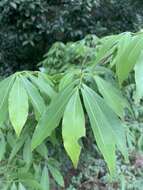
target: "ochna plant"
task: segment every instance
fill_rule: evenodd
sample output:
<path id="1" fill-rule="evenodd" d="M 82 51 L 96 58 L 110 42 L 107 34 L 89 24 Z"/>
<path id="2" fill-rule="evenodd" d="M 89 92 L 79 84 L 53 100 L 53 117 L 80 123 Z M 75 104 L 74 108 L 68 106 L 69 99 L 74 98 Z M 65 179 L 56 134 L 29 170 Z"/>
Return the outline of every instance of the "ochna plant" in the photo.
<path id="1" fill-rule="evenodd" d="M 115 174 L 116 162 L 116 148 L 120 151 L 128 163 L 128 152 L 126 142 L 127 127 L 124 122 L 125 110 L 132 115 L 132 111 L 128 102 L 121 91 L 122 86 L 126 84 L 129 74 L 134 68 L 135 74 L 136 87 L 138 100 L 142 98 L 143 94 L 142 85 L 142 71 L 143 65 L 142 61 L 143 37 L 142 33 L 132 34 L 128 32 L 122 34 L 109 36 L 102 38 L 93 38 L 94 42 L 94 47 L 90 47 L 86 48 L 87 44 L 84 40 L 76 44 L 79 49 L 80 57 L 82 54 L 82 60 L 78 66 L 70 67 L 70 64 L 64 72 L 57 72 L 51 76 L 46 73 L 37 71 L 33 72 L 29 71 L 18 72 L 5 79 L 0 82 L 0 122 L 3 132 L 5 123 L 10 122 L 18 138 L 15 148 L 10 155 L 10 161 L 14 158 L 18 151 L 24 146 L 23 151 L 23 158 L 27 164 L 31 163 L 32 152 L 38 151 L 44 158 L 48 154 L 46 147 L 47 139 L 52 136 L 56 128 L 61 126 L 61 131 L 64 147 L 75 168 L 77 167 L 82 147 L 82 140 L 86 135 L 86 130 L 89 124 L 95 138 L 98 149 L 102 154 L 112 176 Z M 47 178 L 49 170 L 61 186 L 64 186 L 63 179 L 58 171 L 57 166 L 52 170 L 47 157 L 46 161 L 47 163 L 42 172 L 43 180 Z M 41 185 L 47 183 L 46 180 L 39 185 L 39 190 L 47 186 Z M 1 131 L 3 145 L 5 146 L 5 138 Z M 1 149 L 1 160 L 6 152 Z M 13 140 L 9 135 L 9 142 Z M 22 184 L 20 180 L 19 186 L 22 187 Z M 84 55 L 81 53 L 84 49 Z M 71 54 L 69 49 L 68 54 Z M 81 48 L 83 44 L 84 48 Z M 91 52 L 92 56 L 89 56 Z"/>

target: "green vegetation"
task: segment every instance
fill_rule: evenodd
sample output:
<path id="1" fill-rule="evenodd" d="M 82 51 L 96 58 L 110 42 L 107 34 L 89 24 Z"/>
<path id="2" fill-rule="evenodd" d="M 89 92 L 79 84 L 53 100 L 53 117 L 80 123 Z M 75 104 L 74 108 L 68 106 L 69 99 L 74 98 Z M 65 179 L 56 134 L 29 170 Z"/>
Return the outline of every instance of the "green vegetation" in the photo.
<path id="1" fill-rule="evenodd" d="M 143 36 L 143 32 L 134 33 L 126 32 L 116 35 L 111 35 L 101 38 L 91 35 L 79 41 L 65 44 L 59 42 L 53 45 L 40 63 L 40 71 L 21 71 L 11 75 L 0 82 L 0 122 L 1 126 L 0 130 L 1 142 L 0 152 L 1 168 L 1 179 L 0 188 L 9 190 L 14 189 L 43 190 L 54 189 L 55 183 L 60 186 L 66 189 L 95 189 L 96 185 L 92 186 L 94 179 L 98 181 L 94 183 L 111 189 L 135 189 L 140 190 L 143 162 L 143 158 L 137 154 L 142 150 L 142 126 L 140 127 L 142 120 L 142 112 L 141 108 L 143 95 L 142 76 Z M 74 172 L 80 170 L 77 176 L 68 181 L 67 172 L 69 175 L 72 167 Z M 84 170 L 82 163 L 87 166 L 87 172 L 79 173 Z M 90 166 L 88 162 L 89 160 L 93 169 L 90 175 Z M 95 158 L 99 165 L 95 164 Z M 131 179 L 134 178 L 135 184 Z"/>

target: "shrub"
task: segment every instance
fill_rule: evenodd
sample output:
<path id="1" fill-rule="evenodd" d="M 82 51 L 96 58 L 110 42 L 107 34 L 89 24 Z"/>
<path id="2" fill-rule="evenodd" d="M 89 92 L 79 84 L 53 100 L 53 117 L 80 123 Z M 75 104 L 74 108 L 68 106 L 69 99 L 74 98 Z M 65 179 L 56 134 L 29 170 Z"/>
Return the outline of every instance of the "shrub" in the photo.
<path id="1" fill-rule="evenodd" d="M 92 50 L 85 44 L 85 40 L 71 45 L 75 48 L 75 52 L 85 60 L 84 64 L 78 66 L 70 67 L 63 72 L 50 75 L 37 71 L 26 71 L 18 72 L 8 77 L 0 82 L 0 96 L 1 100 L 0 109 L 1 139 L 0 158 L 2 162 L 6 157 L 6 170 L 3 177 L 4 182 L 9 182 L 3 186 L 14 187 L 18 184 L 22 189 L 23 185 L 32 189 L 36 188 L 43 189 L 50 185 L 47 180 L 49 171 L 59 185 L 64 186 L 64 182 L 59 170 L 59 164 L 52 158 L 48 158 L 49 154 L 47 149 L 49 142 L 54 142 L 56 139 L 55 134 L 58 138 L 57 144 L 61 144 L 60 136 L 62 136 L 63 145 L 75 168 L 77 167 L 81 150 L 83 146 L 82 140 L 86 135 L 87 128 L 91 127 L 98 149 L 102 154 L 112 176 L 114 176 L 116 169 L 116 157 L 115 152 L 117 148 L 128 162 L 128 150 L 126 142 L 126 136 L 128 129 L 125 123 L 125 107 L 128 111 L 129 116 L 133 113 L 127 100 L 122 94 L 119 87 L 124 86 L 127 82 L 129 74 L 134 68 L 135 72 L 136 92 L 137 103 L 143 98 L 142 86 L 142 56 L 143 42 L 142 33 L 132 33 L 128 32 L 117 35 L 113 35 L 102 38 L 96 39 L 96 45 Z M 95 55 L 90 57 L 92 64 L 86 65 L 87 58 L 80 54 L 85 50 L 96 51 Z M 78 52 L 76 46 L 81 48 Z M 55 129 L 59 127 L 58 133 Z"/>

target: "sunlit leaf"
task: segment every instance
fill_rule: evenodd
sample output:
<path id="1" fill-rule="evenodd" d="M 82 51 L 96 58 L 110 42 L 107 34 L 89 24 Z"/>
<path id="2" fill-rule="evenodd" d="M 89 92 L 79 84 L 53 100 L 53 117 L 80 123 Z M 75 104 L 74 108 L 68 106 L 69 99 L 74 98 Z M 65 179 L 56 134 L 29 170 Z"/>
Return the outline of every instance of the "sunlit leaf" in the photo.
<path id="1" fill-rule="evenodd" d="M 63 118 L 62 137 L 63 135 L 64 146 L 67 152 L 73 163 L 74 167 L 77 167 L 78 162 L 81 150 L 81 146 L 80 146 L 78 141 L 81 137 L 85 136 L 85 121 L 84 114 L 82 106 L 80 99 L 78 89 L 72 96 L 69 101 L 66 107 Z"/>
<path id="2" fill-rule="evenodd" d="M 45 138 L 51 135 L 52 131 L 58 126 L 63 114 L 65 108 L 67 103 L 71 96 L 73 92 L 74 84 L 72 84 L 66 88 L 57 95 L 52 101 L 50 105 L 49 105 L 47 109 L 42 116 L 37 126 L 33 135 L 32 142 L 32 149 L 35 149 L 38 145 L 42 143 Z"/>
<path id="3" fill-rule="evenodd" d="M 25 125 L 28 115 L 28 96 L 24 87 L 23 88 L 23 83 L 22 83 L 20 78 L 18 77 L 17 77 L 13 85 L 9 95 L 9 114 L 10 120 L 15 130 L 17 135 L 19 136 L 24 125 Z"/>

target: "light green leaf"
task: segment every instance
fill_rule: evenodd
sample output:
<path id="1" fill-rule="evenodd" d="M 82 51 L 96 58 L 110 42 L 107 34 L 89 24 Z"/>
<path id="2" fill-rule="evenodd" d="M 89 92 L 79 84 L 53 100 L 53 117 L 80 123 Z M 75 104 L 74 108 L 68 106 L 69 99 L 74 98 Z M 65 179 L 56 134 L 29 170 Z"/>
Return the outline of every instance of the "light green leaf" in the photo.
<path id="1" fill-rule="evenodd" d="M 28 115 L 28 96 L 24 87 L 23 88 L 23 83 L 22 83 L 20 78 L 18 77 L 17 77 L 10 92 L 9 97 L 9 114 L 10 120 L 15 130 L 17 135 L 19 136 L 24 125 L 25 125 Z"/>
<path id="2" fill-rule="evenodd" d="M 43 189 L 44 190 L 50 190 L 49 176 L 49 173 L 47 168 L 46 165 L 43 169 L 41 179 L 41 185 Z"/>
<path id="3" fill-rule="evenodd" d="M 0 101 L 1 99 L 0 104 L 0 125 L 2 125 L 4 121 L 5 121 L 8 116 L 8 100 L 9 92 L 11 88 L 15 78 L 13 75 L 9 77 L 0 82 Z"/>
<path id="4" fill-rule="evenodd" d="M 98 95 L 91 89 L 84 85 L 84 89 L 82 89 L 83 98 L 86 110 L 89 117 L 91 126 L 97 143 L 98 147 L 103 155 L 104 158 L 107 163 L 109 169 L 111 174 L 113 175 L 115 172 L 115 162 L 116 158 L 115 157 L 115 140 L 110 126 L 110 122 L 106 116 L 99 103 L 100 102 L 97 102 Z"/>
<path id="5" fill-rule="evenodd" d="M 120 90 L 114 86 L 114 85 L 109 82 L 108 82 L 97 76 L 95 76 L 95 81 L 97 84 L 99 91 L 102 95 L 107 104 L 108 104 L 119 117 L 123 118 L 124 114 L 124 109 L 126 108 L 130 109 L 130 107 L 128 102 L 123 96 Z"/>
<path id="6" fill-rule="evenodd" d="M 62 90 L 73 81 L 74 77 L 74 72 L 68 72 L 68 73 L 64 75 L 62 79 L 60 80 L 59 89 L 60 90 Z"/>
<path id="7" fill-rule="evenodd" d="M 52 131 L 58 126 L 63 114 L 65 108 L 67 103 L 71 96 L 73 92 L 74 84 L 75 83 L 73 83 L 62 91 L 54 98 L 53 99 L 51 103 L 47 108 L 47 109 L 42 116 L 34 132 L 32 140 L 32 149 L 35 149 L 38 145 L 42 143 L 45 138 L 51 135 Z"/>
<path id="8" fill-rule="evenodd" d="M 119 35 L 112 35 L 101 39 L 100 41 L 101 43 L 101 47 L 100 45 L 98 52 L 97 50 L 97 54 L 94 64 L 100 63 L 99 62 L 107 57 L 115 50 L 118 38 L 119 38 Z"/>
<path id="9" fill-rule="evenodd" d="M 134 67 L 138 59 L 142 49 L 143 49 L 143 41 L 142 36 L 135 36 L 131 37 L 131 35 L 127 35 L 127 33 L 120 41 L 119 43 L 117 57 L 115 58 L 116 60 L 116 71 L 118 78 L 120 86 L 124 80 L 127 79 L 128 76 L 130 72 Z"/>
<path id="10" fill-rule="evenodd" d="M 10 190 L 17 190 L 17 187 L 15 183 L 13 183 Z"/>
<path id="11" fill-rule="evenodd" d="M 19 184 L 18 190 L 26 190 L 24 186 L 20 183 Z"/>
<path id="12" fill-rule="evenodd" d="M 30 75 L 30 78 L 33 83 L 38 87 L 41 92 L 42 93 L 43 93 L 52 99 L 56 94 L 56 93 L 52 87 L 42 78 L 40 77 L 36 78 L 35 76 Z"/>
<path id="13" fill-rule="evenodd" d="M 6 151 L 6 143 L 5 138 L 3 134 L 4 133 L 0 133 L 0 162 L 4 157 L 4 155 Z"/>
<path id="14" fill-rule="evenodd" d="M 134 69 L 135 71 L 135 78 L 136 88 L 137 102 L 139 102 L 139 101 L 143 96 L 143 51 L 142 51 L 139 57 L 139 59 L 138 59 Z"/>
<path id="15" fill-rule="evenodd" d="M 44 101 L 36 87 L 26 78 L 22 76 L 22 80 L 25 88 L 27 92 L 31 102 L 35 111 L 36 117 L 36 119 L 39 119 L 40 115 L 41 116 L 45 109 L 45 105 Z"/>
<path id="16" fill-rule="evenodd" d="M 32 160 L 32 156 L 31 143 L 30 137 L 28 137 L 24 145 L 23 152 L 23 158 L 25 162 L 29 165 L 30 164 Z"/>
<path id="17" fill-rule="evenodd" d="M 125 133 L 124 126 L 117 116 L 115 114 L 100 96 L 98 95 L 92 90 L 86 86 L 84 86 L 84 90 L 82 90 L 83 95 L 86 108 L 90 121 L 96 140 L 97 144 L 103 155 L 105 160 L 107 163 L 111 173 L 114 171 L 115 167 L 115 149 L 114 145 L 116 144 L 118 148 L 122 153 L 126 160 L 128 160 L 128 156 L 126 144 L 126 138 Z"/>
<path id="18" fill-rule="evenodd" d="M 63 187 L 64 187 L 64 181 L 63 177 L 60 172 L 57 168 L 49 164 L 48 167 L 54 179 L 57 183 L 58 184 Z"/>
<path id="19" fill-rule="evenodd" d="M 81 137 L 85 136 L 85 121 L 84 114 L 78 90 L 72 95 L 66 107 L 63 118 L 62 137 L 63 135 L 64 146 L 68 154 L 72 161 L 75 168 L 77 167 L 78 162 L 81 150 L 81 146 L 79 145 L 78 141 Z"/>

